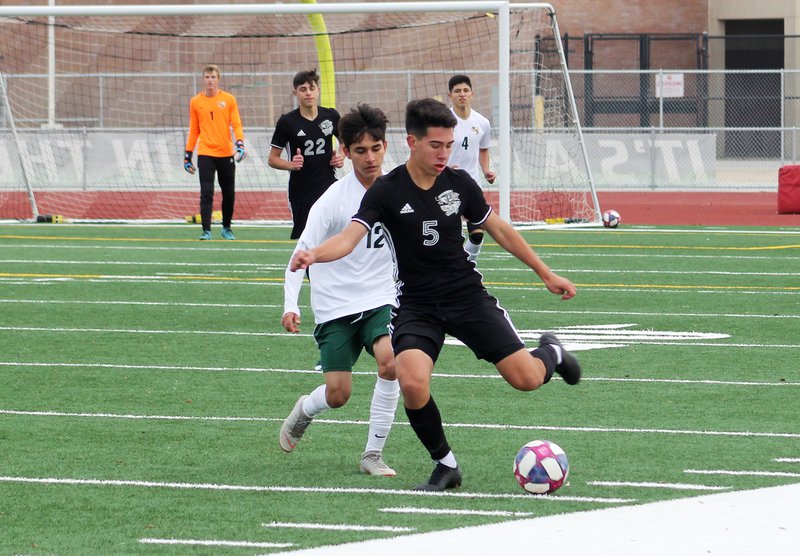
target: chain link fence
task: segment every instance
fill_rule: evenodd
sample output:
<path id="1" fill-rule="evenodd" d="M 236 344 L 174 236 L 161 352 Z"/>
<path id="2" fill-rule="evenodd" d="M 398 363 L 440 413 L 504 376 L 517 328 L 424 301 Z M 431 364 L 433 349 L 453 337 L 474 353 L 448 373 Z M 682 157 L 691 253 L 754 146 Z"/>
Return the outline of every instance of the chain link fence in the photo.
<path id="1" fill-rule="evenodd" d="M 776 190 L 779 167 L 800 161 L 800 70 L 723 71 L 719 70 L 571 70 L 570 75 L 597 189 L 736 190 L 767 191 Z M 132 127 L 145 127 L 156 123 L 125 124 L 120 118 L 131 118 L 131 103 L 117 106 L 102 75 L 83 75 L 69 86 L 82 88 L 80 96 L 96 99 L 83 111 L 75 106 L 59 106 L 55 127 L 118 131 Z M 252 128 L 270 128 L 278 114 L 286 110 L 285 84 L 291 76 L 227 75 L 228 83 L 244 84 L 237 90 Z M 157 126 L 174 126 L 176 132 L 185 131 L 187 97 L 198 88 L 197 75 L 158 75 L 152 85 L 179 82 L 180 93 L 165 94 Z M 46 75 L 6 76 L 9 93 L 46 89 Z M 16 114 L 17 126 L 31 128 L 49 127 L 45 103 L 33 103 L 31 111 Z M 482 94 L 476 108 L 497 123 L 497 91 Z M 376 72 L 354 72 L 345 76 L 350 81 L 367 83 L 388 78 Z M 402 106 L 413 96 L 412 89 L 401 85 L 393 88 L 396 106 Z M 489 82 L 496 79 L 495 71 L 475 70 L 473 79 Z M 4 105 L 0 102 L 0 127 L 6 137 L 9 123 Z M 262 82 L 280 82 L 282 93 L 266 94 Z M 393 76 L 400 84 L 415 80 L 417 71 Z M 363 95 L 343 100 L 343 107 L 363 99 L 365 87 L 356 87 Z M 536 99 L 521 99 L 519 106 L 534 106 Z M 135 79 L 140 83 L 150 77 L 143 75 Z M 246 86 L 258 80 L 260 87 Z M 403 121 L 399 112 L 392 120 Z"/>
<path id="2" fill-rule="evenodd" d="M 776 188 L 778 169 L 783 165 L 797 163 L 800 153 L 800 71 L 794 70 L 651 70 L 595 70 L 570 72 L 582 123 L 592 155 L 595 179 L 600 188 L 635 188 L 644 185 L 650 188 L 772 190 Z M 626 181 L 613 171 L 613 166 L 634 156 L 649 160 L 652 173 L 643 180 L 641 173 Z M 670 177 L 663 175 L 664 169 L 672 173 Z"/>

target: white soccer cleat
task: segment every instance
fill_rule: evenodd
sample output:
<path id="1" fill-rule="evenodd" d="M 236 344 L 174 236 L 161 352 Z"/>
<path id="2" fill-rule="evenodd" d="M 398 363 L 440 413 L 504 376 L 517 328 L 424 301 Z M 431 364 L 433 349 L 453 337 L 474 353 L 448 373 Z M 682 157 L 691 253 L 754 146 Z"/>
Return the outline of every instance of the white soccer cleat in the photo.
<path id="1" fill-rule="evenodd" d="M 381 452 L 375 451 L 369 451 L 363 453 L 361 458 L 360 467 L 361 472 L 373 476 L 385 476 L 387 477 L 396 476 L 396 471 L 388 466 L 383 460 Z"/>
<path id="2" fill-rule="evenodd" d="M 293 451 L 304 434 L 308 426 L 313 419 L 305 414 L 302 409 L 303 402 L 308 396 L 304 395 L 299 398 L 290 414 L 285 420 L 281 427 L 279 435 L 279 442 L 281 449 L 287 453 Z"/>

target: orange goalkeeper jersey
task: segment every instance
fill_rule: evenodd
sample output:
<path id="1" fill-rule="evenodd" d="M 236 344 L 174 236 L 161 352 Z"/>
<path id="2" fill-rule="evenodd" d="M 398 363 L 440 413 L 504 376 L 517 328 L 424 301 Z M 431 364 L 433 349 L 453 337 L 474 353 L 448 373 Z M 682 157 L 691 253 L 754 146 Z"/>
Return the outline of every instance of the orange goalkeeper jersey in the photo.
<path id="1" fill-rule="evenodd" d="M 244 140 L 242 124 L 235 97 L 229 93 L 221 90 L 214 96 L 209 98 L 201 91 L 190 100 L 190 123 L 189 134 L 186 145 L 186 151 L 193 151 L 197 144 L 197 154 L 218 157 L 227 157 L 232 156 L 234 148 L 231 136 L 231 127 L 237 140 Z"/>

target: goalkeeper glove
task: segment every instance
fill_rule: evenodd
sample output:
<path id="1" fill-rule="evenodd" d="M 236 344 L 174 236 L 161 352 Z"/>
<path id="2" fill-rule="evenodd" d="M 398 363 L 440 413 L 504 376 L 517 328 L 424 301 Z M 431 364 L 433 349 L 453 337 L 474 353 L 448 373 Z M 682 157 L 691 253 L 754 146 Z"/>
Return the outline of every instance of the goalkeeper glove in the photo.
<path id="1" fill-rule="evenodd" d="M 235 144 L 236 145 L 234 157 L 236 162 L 239 163 L 245 158 L 246 154 L 244 146 L 244 142 L 241 140 L 237 140 Z"/>
<path id="2" fill-rule="evenodd" d="M 184 157 L 184 170 L 190 174 L 195 174 L 195 168 L 192 162 L 192 151 L 186 151 Z"/>

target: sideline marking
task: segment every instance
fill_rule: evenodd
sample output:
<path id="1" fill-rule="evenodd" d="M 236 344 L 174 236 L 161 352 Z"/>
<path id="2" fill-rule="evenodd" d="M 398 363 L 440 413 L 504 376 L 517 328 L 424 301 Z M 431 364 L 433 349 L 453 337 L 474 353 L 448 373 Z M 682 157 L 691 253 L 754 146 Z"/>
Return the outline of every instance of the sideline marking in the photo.
<path id="1" fill-rule="evenodd" d="M 800 314 L 785 314 L 781 315 L 767 314 L 719 313 L 665 312 L 578 310 L 506 309 L 510 313 L 558 315 L 590 315 L 615 316 L 681 317 L 722 318 L 733 318 L 782 319 L 800 319 Z M 109 305 L 128 305 L 182 307 L 194 307 L 205 308 L 210 307 L 233 308 L 262 309 L 283 308 L 283 305 L 269 304 L 201 303 L 110 300 L 49 300 L 27 299 L 0 299 L 0 303 L 41 304 L 73 304 L 82 305 L 86 304 Z M 304 305 L 300 308 L 310 309 L 309 305 Z"/>
<path id="2" fill-rule="evenodd" d="M 0 367 L 25 367 L 99 369 L 126 370 L 183 371 L 226 372 L 283 373 L 288 374 L 313 374 L 318 375 L 320 371 L 309 369 L 297 369 L 242 367 L 179 366 L 171 365 L 143 365 L 121 364 L 46 362 L 26 362 L 0 361 Z M 758 381 L 729 381 L 705 379 L 634 378 L 630 377 L 598 377 L 594 376 L 581 378 L 587 382 L 603 382 L 671 384 L 738 386 L 795 387 L 800 386 L 800 382 L 778 381 L 774 382 Z M 472 379 L 482 379 L 497 380 L 503 377 L 498 373 L 484 374 L 479 372 L 473 373 L 460 373 L 434 372 L 431 376 L 439 378 Z M 352 371 L 351 375 L 374 377 L 375 371 Z M 558 376 L 552 380 L 561 380 Z"/>
<path id="3" fill-rule="evenodd" d="M 390 532 L 412 532 L 417 530 L 417 527 L 388 526 L 375 526 L 355 525 L 333 524 L 311 523 L 272 522 L 271 522 L 267 523 L 261 523 L 262 527 L 269 528 L 292 528 L 316 530 L 351 531 L 367 531 Z"/>
<path id="4" fill-rule="evenodd" d="M 497 510 L 470 510 L 448 509 L 430 508 L 408 507 L 391 507 L 389 508 L 381 508 L 378 510 L 385 513 L 404 514 L 417 514 L 440 515 L 462 515 L 473 516 L 496 517 L 523 517 L 535 515 L 533 512 L 521 512 Z"/>
<path id="5" fill-rule="evenodd" d="M 0 482 L 80 486 L 111 486 L 200 490 L 234 491 L 243 492 L 275 492 L 292 493 L 394 495 L 479 499 L 506 499 L 546 501 L 580 502 L 622 504 L 633 503 L 637 499 L 586 497 L 563 495 L 545 496 L 532 496 L 528 494 L 512 494 L 469 492 L 425 491 L 394 489 L 330 487 L 300 487 L 245 485 L 232 485 L 209 483 L 190 483 L 125 480 L 76 479 L 56 478 L 16 477 L 0 476 Z"/>
<path id="6" fill-rule="evenodd" d="M 0 330 L 23 332 L 42 332 L 93 333 L 130 334 L 187 334 L 221 336 L 266 337 L 282 337 L 299 338 L 312 337 L 312 334 L 302 333 L 290 333 L 239 331 L 180 330 L 158 329 L 138 329 L 53 327 L 0 326 Z M 730 348 L 736 347 L 743 348 L 782 348 L 795 349 L 800 348 L 800 344 L 756 344 L 734 343 L 682 342 L 678 341 L 669 343 L 658 341 L 625 339 L 625 344 L 669 346 L 696 346 Z M 447 339 L 446 343 L 458 342 L 453 339 Z M 611 342 L 614 338 L 607 338 L 606 342 Z M 570 342 L 566 340 L 565 344 L 569 346 Z"/>
<path id="7" fill-rule="evenodd" d="M 656 488 L 660 488 L 674 490 L 713 491 L 728 490 L 733 487 L 725 486 L 699 485 L 695 484 L 679 483 L 640 482 L 595 481 L 590 481 L 585 484 L 592 486 L 621 487 Z"/>
<path id="8" fill-rule="evenodd" d="M 800 458 L 775 458 L 771 461 L 782 463 L 800 463 Z"/>
<path id="9" fill-rule="evenodd" d="M 770 477 L 783 477 L 800 478 L 800 473 L 789 472 L 757 471 L 746 471 L 724 470 L 709 470 L 685 469 L 684 473 L 690 474 L 711 475 L 747 476 Z"/>
<path id="10" fill-rule="evenodd" d="M 527 430 L 540 431 L 618 433 L 717 436 L 749 437 L 760 438 L 800 438 L 800 433 L 781 433 L 738 431 L 724 431 L 661 429 L 611 428 L 595 427 L 493 424 L 475 423 L 455 423 L 445 422 L 445 427 L 497 430 Z M 250 417 L 196 416 L 178 416 L 96 413 L 72 413 L 49 411 L 25 411 L 0 409 L 0 414 L 28 416 L 96 418 L 105 418 L 143 420 L 209 421 L 238 422 L 283 422 L 286 418 Z M 338 425 L 368 425 L 370 421 L 354 420 L 314 419 L 315 423 Z M 395 421 L 395 425 L 407 426 L 409 422 Z"/>
<path id="11" fill-rule="evenodd" d="M 162 539 L 156 538 L 141 538 L 138 543 L 147 544 L 182 545 L 189 546 L 214 546 L 225 547 L 248 548 L 289 548 L 297 545 L 290 543 L 257 542 L 247 541 L 206 540 L 196 539 L 184 539 L 166 538 Z"/>

